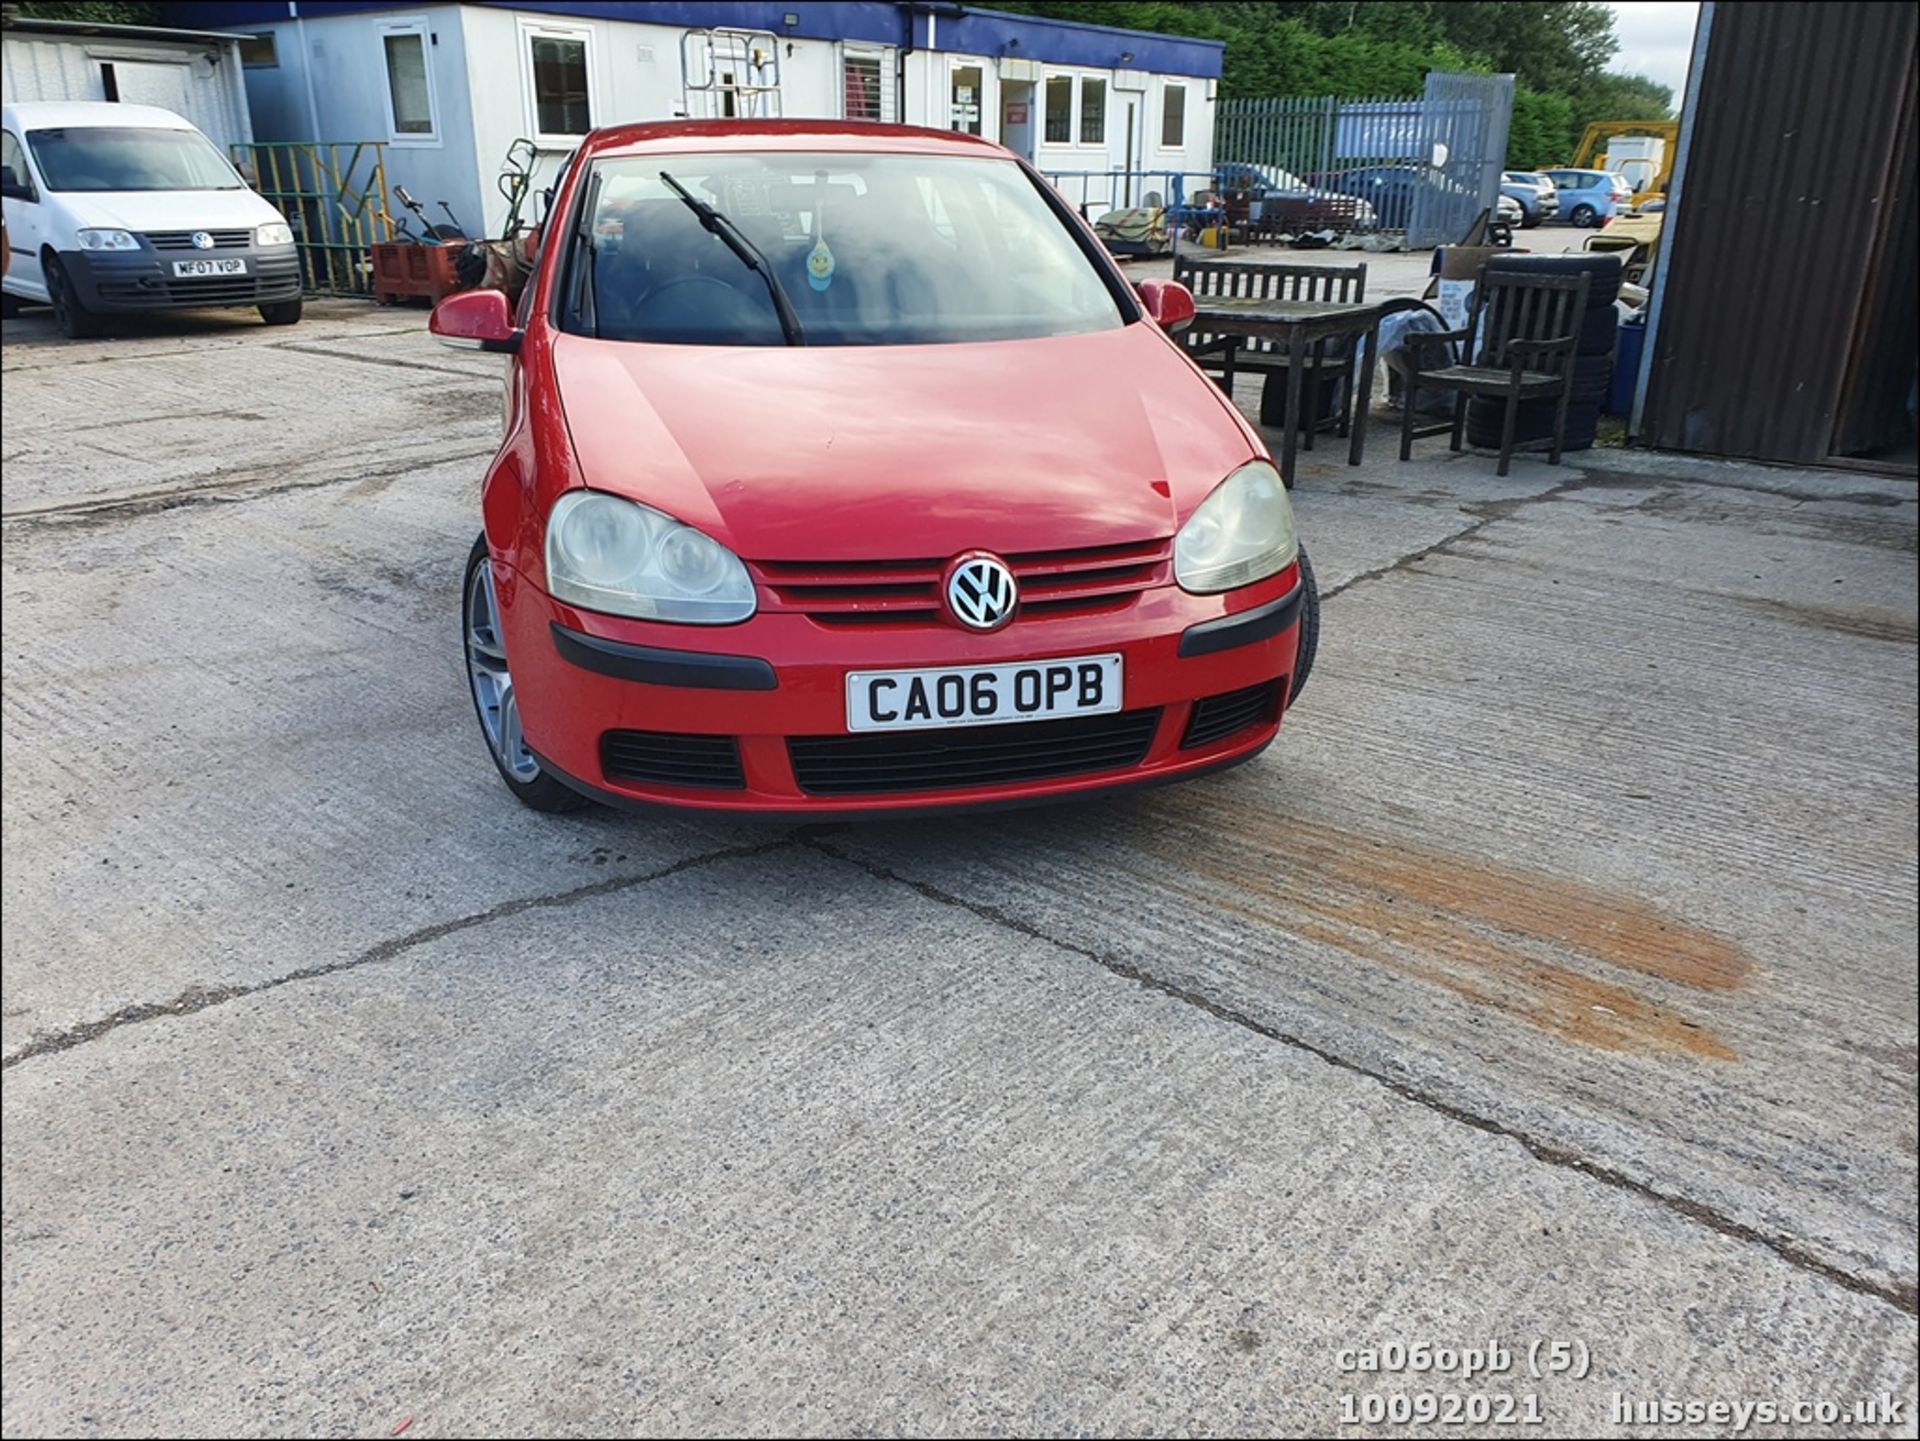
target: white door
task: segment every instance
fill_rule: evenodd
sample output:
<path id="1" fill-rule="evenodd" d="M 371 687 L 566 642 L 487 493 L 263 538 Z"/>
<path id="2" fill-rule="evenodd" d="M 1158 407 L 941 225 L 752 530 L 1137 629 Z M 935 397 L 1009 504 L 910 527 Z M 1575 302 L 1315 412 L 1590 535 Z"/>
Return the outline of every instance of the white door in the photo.
<path id="1" fill-rule="evenodd" d="M 152 105 L 167 109 L 197 123 L 193 110 L 189 65 L 177 63 L 117 60 L 103 63 L 111 66 L 118 89 L 118 99 L 124 103 Z"/>
<path id="2" fill-rule="evenodd" d="M 1034 157 L 1035 118 L 1034 114 L 1035 88 L 1032 82 L 1001 80 L 1001 143 L 1018 155 L 1031 161 Z"/>

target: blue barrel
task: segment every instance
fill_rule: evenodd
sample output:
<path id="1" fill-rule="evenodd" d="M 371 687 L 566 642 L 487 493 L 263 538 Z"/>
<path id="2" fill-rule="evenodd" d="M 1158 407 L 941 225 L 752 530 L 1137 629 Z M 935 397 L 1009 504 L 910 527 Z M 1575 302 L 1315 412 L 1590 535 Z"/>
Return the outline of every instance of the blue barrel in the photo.
<path id="1" fill-rule="evenodd" d="M 1606 407 L 1608 413 L 1622 416 L 1630 414 L 1645 340 L 1644 317 L 1636 317 L 1633 321 L 1619 325 L 1617 333 L 1616 355 Z"/>

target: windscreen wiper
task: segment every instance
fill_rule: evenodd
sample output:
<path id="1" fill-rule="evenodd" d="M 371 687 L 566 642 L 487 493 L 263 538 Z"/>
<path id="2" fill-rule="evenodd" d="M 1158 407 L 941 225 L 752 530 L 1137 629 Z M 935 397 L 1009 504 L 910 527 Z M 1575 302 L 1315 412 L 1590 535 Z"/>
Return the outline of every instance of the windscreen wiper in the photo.
<path id="1" fill-rule="evenodd" d="M 801 323 L 776 275 L 764 256 L 731 219 L 711 205 L 697 198 L 669 173 L 662 170 L 658 176 L 696 216 L 706 230 L 720 238 L 749 269 L 760 275 L 767 287 L 779 320 L 787 346 L 797 346 L 806 344 Z"/>
<path id="2" fill-rule="evenodd" d="M 598 311 L 597 272 L 598 248 L 593 228 L 598 209 L 598 199 L 603 178 L 597 171 L 592 177 L 580 211 L 576 232 L 576 242 L 585 248 L 581 279 L 576 282 L 575 313 L 586 312 L 591 324 L 591 334 L 597 339 L 600 335 Z"/>

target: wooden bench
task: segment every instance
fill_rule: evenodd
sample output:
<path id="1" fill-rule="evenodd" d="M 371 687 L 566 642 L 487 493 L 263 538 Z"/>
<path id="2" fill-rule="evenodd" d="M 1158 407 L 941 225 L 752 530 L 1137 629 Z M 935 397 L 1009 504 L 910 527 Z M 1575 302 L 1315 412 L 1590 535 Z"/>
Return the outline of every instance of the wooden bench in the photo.
<path id="1" fill-rule="evenodd" d="M 1209 298 L 1282 299 L 1337 302 L 1364 301 L 1367 269 L 1363 262 L 1349 267 L 1195 259 L 1183 253 L 1175 259 L 1174 279 L 1189 289 L 1203 308 Z M 1353 345 L 1337 341 L 1318 343 L 1307 353 L 1302 427 L 1305 448 L 1311 450 L 1315 432 L 1336 426 L 1341 437 L 1350 433 L 1356 355 Z M 1233 371 L 1252 371 L 1264 374 L 1260 419 L 1264 426 L 1285 424 L 1285 394 L 1288 363 L 1285 351 L 1271 340 L 1248 340 L 1202 332 L 1195 328 L 1184 336 L 1188 353 L 1204 370 L 1223 371 L 1230 352 Z M 1323 415 L 1322 377 L 1345 377 L 1348 400 L 1333 417 Z"/>

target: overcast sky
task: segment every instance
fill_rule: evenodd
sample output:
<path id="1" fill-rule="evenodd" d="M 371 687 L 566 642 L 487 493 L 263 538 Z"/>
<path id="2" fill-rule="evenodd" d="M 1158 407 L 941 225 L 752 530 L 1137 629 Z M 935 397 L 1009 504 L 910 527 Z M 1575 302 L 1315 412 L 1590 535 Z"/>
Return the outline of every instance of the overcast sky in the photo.
<path id="1" fill-rule="evenodd" d="M 1615 31 L 1620 46 L 1609 67 L 1619 72 L 1642 74 L 1671 88 L 1677 108 L 1683 94 L 1699 6 L 1696 0 L 1618 0 L 1610 6 L 1616 13 Z"/>

